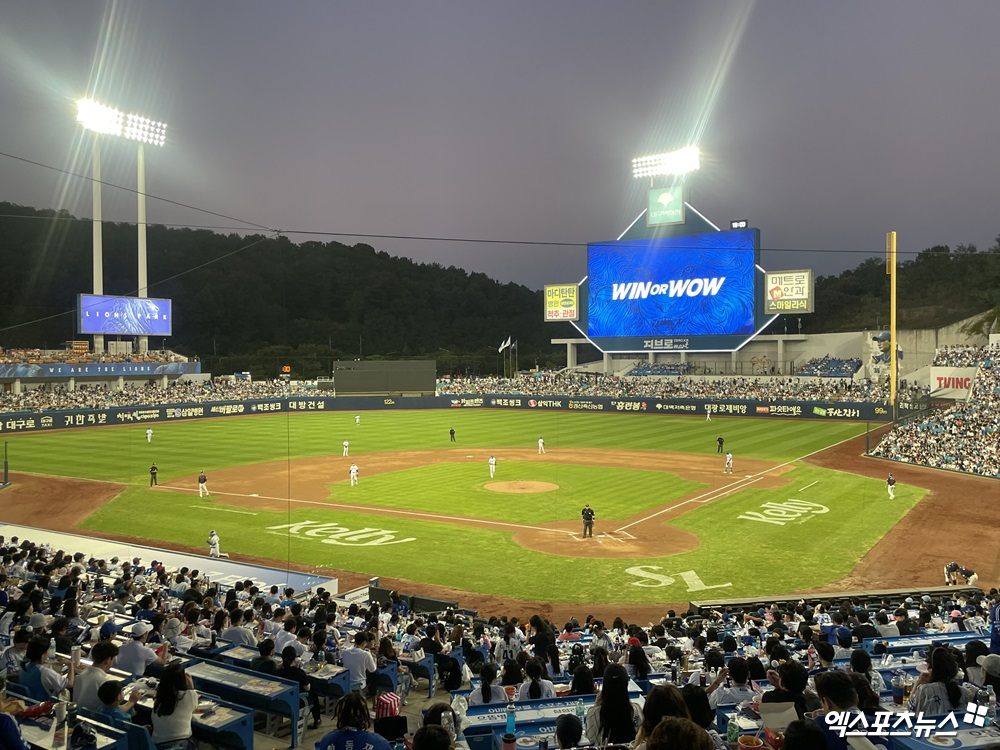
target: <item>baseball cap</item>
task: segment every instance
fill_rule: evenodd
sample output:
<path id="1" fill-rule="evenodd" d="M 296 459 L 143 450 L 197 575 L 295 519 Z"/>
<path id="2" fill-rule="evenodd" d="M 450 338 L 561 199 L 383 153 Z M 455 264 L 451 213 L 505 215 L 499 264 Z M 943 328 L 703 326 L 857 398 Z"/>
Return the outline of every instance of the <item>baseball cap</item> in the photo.
<path id="1" fill-rule="evenodd" d="M 951 611 L 950 616 L 951 618 L 955 618 L 962 617 L 962 612 L 956 609 Z"/>
<path id="2" fill-rule="evenodd" d="M 915 600 L 911 597 L 906 597 L 904 601 L 904 603 L 909 604 L 913 604 Z"/>
<path id="3" fill-rule="evenodd" d="M 872 341 L 889 341 L 891 338 L 891 333 L 888 331 L 884 331 L 872 337 Z"/>
<path id="4" fill-rule="evenodd" d="M 992 654 L 988 654 L 977 657 L 977 664 L 981 666 L 984 670 L 986 672 L 994 676 L 1000 676 L 1000 655 Z"/>
<path id="5" fill-rule="evenodd" d="M 921 597 L 921 601 L 925 603 L 931 603 L 932 599 L 929 595 L 926 594 Z"/>
<path id="6" fill-rule="evenodd" d="M 141 621 L 134 624 L 131 628 L 131 632 L 134 637 L 140 637 L 152 631 L 153 629 L 152 625 L 145 621 Z"/>
<path id="7" fill-rule="evenodd" d="M 637 646 L 641 645 L 641 643 L 638 638 L 632 637 L 630 637 L 627 642 L 628 647 L 629 646 Z"/>
<path id="8" fill-rule="evenodd" d="M 47 619 L 45 615 L 41 613 L 34 613 L 29 618 L 28 623 L 34 630 L 46 628 L 47 623 Z"/>

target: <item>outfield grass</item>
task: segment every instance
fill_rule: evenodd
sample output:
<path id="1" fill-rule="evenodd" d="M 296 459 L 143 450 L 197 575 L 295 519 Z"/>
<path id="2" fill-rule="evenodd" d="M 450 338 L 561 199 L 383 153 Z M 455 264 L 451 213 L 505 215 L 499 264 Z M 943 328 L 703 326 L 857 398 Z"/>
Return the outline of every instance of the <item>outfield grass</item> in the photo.
<path id="1" fill-rule="evenodd" d="M 668 523 L 696 535 L 702 542 L 692 551 L 633 560 L 575 557 L 581 541 L 553 534 L 551 554 L 527 550 L 513 542 L 511 529 L 443 525 L 430 521 L 295 504 L 280 511 L 246 510 L 247 516 L 186 493 L 152 492 L 147 487 L 149 462 L 158 462 L 161 483 L 206 470 L 300 457 L 339 455 L 345 437 L 360 462 L 365 453 L 451 447 L 447 430 L 455 428 L 459 447 L 500 454 L 507 447 L 532 448 L 541 435 L 551 453 L 565 447 L 653 450 L 714 455 L 719 434 L 736 456 L 786 463 L 863 432 L 861 424 L 722 418 L 707 423 L 700 419 L 654 415 L 455 410 L 363 413 L 361 426 L 355 426 L 353 413 L 274 415 L 154 425 L 153 444 L 145 444 L 145 425 L 10 437 L 12 469 L 132 483 L 117 499 L 92 513 L 83 528 L 186 545 L 201 545 L 210 526 L 218 529 L 229 552 L 425 582 L 513 598 L 574 602 L 656 602 L 720 596 L 766 595 L 831 583 L 849 572 L 859 558 L 919 500 L 924 490 L 900 486 L 895 503 L 888 504 L 881 481 L 801 465 L 786 475 L 791 482 L 778 490 L 746 489 L 696 508 Z M 567 518 L 578 520 L 581 503 L 589 499 L 599 510 L 597 532 L 617 527 L 613 522 L 697 491 L 701 485 L 639 466 L 627 470 L 512 460 L 501 464 L 497 479 L 530 479 L 560 484 L 559 491 L 528 496 L 497 495 L 482 488 L 489 480 L 484 464 L 446 463 L 366 477 L 356 489 L 339 482 L 330 488 L 332 500 L 531 524 Z M 780 525 L 751 519 L 764 503 L 798 499 L 822 505 L 826 512 L 801 514 Z M 330 535 L 364 530 L 393 544 L 346 546 Z"/>

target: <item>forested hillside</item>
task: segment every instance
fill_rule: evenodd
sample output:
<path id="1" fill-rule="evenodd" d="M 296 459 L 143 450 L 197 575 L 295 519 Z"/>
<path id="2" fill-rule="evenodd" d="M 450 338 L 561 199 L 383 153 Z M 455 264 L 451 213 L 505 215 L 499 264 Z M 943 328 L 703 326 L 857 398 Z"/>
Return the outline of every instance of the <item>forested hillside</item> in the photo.
<path id="1" fill-rule="evenodd" d="M 523 367 L 566 361 L 564 350 L 548 343 L 552 337 L 573 335 L 570 324 L 544 324 L 541 293 L 513 283 L 501 284 L 482 274 L 394 257 L 366 245 L 308 242 L 298 245 L 283 237 L 269 238 L 149 225 L 147 232 L 149 296 L 171 298 L 174 306 L 173 336 L 167 343 L 172 349 L 210 361 L 216 356 L 257 354 L 268 359 L 295 356 L 309 361 L 299 372 L 324 371 L 329 358 L 384 357 L 434 357 L 445 371 L 463 372 L 474 362 L 478 371 L 496 371 L 498 345 L 509 336 L 518 341 L 518 362 Z M 0 330 L 0 347 L 41 346 L 54 348 L 75 335 L 73 310 L 78 292 L 92 292 L 92 223 L 66 214 L 0 203 Z M 103 223 L 104 294 L 135 295 L 137 282 L 135 224 Z M 222 364 L 221 371 L 255 366 L 246 356 Z"/>

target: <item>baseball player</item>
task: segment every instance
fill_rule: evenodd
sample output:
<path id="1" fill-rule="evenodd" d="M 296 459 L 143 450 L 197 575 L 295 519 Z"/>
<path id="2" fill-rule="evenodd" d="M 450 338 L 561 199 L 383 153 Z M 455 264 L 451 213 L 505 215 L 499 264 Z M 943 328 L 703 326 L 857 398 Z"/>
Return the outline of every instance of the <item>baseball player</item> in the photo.
<path id="1" fill-rule="evenodd" d="M 207 485 L 207 476 L 203 470 L 199 473 L 198 480 L 197 478 L 198 483 L 199 497 L 209 496 L 209 491 Z"/>
<path id="2" fill-rule="evenodd" d="M 946 585 L 959 585 L 958 576 L 965 578 L 966 585 L 974 585 L 978 579 L 978 574 L 965 566 L 953 561 L 944 567 Z"/>
<path id="3" fill-rule="evenodd" d="M 150 475 L 150 487 L 157 486 L 157 478 L 158 468 L 154 462 L 151 466 L 149 471 Z"/>
<path id="4" fill-rule="evenodd" d="M 720 435 L 717 439 L 717 453 L 720 454 L 724 453 L 724 437 Z"/>
<path id="5" fill-rule="evenodd" d="M 150 443 L 151 443 L 153 432 L 152 428 L 147 428 L 145 432 L 146 437 L 148 445 Z"/>
<path id="6" fill-rule="evenodd" d="M 358 485 L 358 467 L 353 461 L 349 468 L 350 486 L 354 486 Z"/>
<path id="7" fill-rule="evenodd" d="M 454 428 L 451 428 L 449 431 L 450 438 L 450 442 L 456 442 L 456 433 Z"/>
<path id="8" fill-rule="evenodd" d="M 538 454 L 546 454 L 544 439 L 541 437 L 539 437 L 538 442 Z"/>
<path id="9" fill-rule="evenodd" d="M 490 478 L 494 478 L 496 467 L 496 461 L 495 457 L 492 453 L 488 461 Z"/>
<path id="10" fill-rule="evenodd" d="M 725 454 L 725 459 L 724 474 L 733 474 L 733 458 L 731 452 L 727 451 Z"/>
<path id="11" fill-rule="evenodd" d="M 360 425 L 360 416 L 359 414 L 355 416 L 355 423 L 356 425 Z"/>
<path id="12" fill-rule="evenodd" d="M 210 531 L 210 533 L 207 542 L 209 546 L 209 555 L 213 558 L 229 558 L 229 554 L 220 552 L 220 538 L 214 529 Z"/>
<path id="13" fill-rule="evenodd" d="M 583 521 L 583 537 L 593 537 L 593 524 L 595 516 L 595 512 L 587 502 L 581 513 Z"/>
<path id="14" fill-rule="evenodd" d="M 349 441 L 345 439 L 343 442 L 343 451 L 342 455 L 346 458 L 349 454 Z"/>
<path id="15" fill-rule="evenodd" d="M 895 489 L 896 481 L 892 473 L 889 473 L 886 483 L 887 490 L 888 496 L 890 500 L 895 500 Z"/>
<path id="16" fill-rule="evenodd" d="M 712 421 L 711 416 L 710 404 L 705 406 L 706 410 L 706 422 L 710 422 Z"/>

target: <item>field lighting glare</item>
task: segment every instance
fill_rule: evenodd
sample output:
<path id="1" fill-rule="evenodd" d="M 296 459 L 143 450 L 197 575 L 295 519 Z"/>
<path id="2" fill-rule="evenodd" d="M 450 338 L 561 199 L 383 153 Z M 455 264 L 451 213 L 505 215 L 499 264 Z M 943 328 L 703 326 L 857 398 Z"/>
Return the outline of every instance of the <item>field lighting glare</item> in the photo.
<path id="1" fill-rule="evenodd" d="M 682 175 L 700 168 L 700 152 L 696 146 L 689 146 L 672 152 L 635 158 L 632 162 L 634 178 L 641 178 L 665 175 Z"/>
<path id="2" fill-rule="evenodd" d="M 119 136 L 142 143 L 158 146 L 164 146 L 166 125 L 135 114 L 126 115 L 115 109 L 98 103 L 89 99 L 81 99 L 77 101 L 78 110 L 77 121 L 87 129 L 102 134 Z"/>

